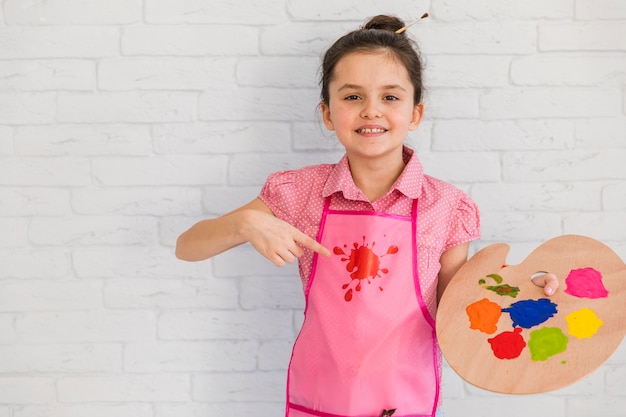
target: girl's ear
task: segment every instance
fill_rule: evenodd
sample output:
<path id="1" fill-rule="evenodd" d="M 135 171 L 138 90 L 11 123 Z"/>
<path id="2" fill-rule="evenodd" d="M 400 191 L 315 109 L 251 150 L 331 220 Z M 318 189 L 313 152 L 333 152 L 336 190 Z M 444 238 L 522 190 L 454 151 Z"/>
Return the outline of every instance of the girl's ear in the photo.
<path id="1" fill-rule="evenodd" d="M 418 128 L 422 120 L 424 112 L 424 104 L 421 102 L 417 104 L 414 107 L 412 114 L 410 126 L 409 125 L 409 130 L 414 130 Z"/>
<path id="2" fill-rule="evenodd" d="M 323 102 L 320 103 L 320 107 L 322 114 L 322 119 L 324 124 L 328 130 L 333 131 L 335 130 L 333 121 L 332 120 L 330 112 L 329 105 Z"/>

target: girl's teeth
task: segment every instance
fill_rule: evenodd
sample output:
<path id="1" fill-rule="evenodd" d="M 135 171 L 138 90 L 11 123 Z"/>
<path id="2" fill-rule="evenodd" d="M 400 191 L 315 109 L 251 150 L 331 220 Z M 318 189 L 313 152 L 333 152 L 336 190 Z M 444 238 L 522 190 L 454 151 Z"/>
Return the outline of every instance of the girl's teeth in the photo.
<path id="1" fill-rule="evenodd" d="M 385 131 L 384 129 L 372 129 L 367 128 L 363 129 L 360 129 L 360 132 L 363 133 L 381 133 Z"/>

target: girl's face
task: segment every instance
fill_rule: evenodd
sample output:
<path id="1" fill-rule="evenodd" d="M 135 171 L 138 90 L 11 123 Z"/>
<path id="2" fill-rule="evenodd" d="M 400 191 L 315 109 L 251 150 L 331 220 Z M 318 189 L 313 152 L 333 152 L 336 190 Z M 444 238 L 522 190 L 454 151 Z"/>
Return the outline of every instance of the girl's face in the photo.
<path id="1" fill-rule="evenodd" d="M 403 143 L 408 131 L 416 129 L 420 124 L 423 112 L 423 104 L 414 105 L 414 89 L 404 66 L 391 55 L 382 51 L 377 53 L 357 52 L 346 55 L 336 65 L 333 78 L 329 84 L 329 103 L 321 103 L 323 122 L 328 129 L 335 131 L 339 140 L 346 149 L 348 157 L 370 159 L 374 158 L 401 157 Z"/>

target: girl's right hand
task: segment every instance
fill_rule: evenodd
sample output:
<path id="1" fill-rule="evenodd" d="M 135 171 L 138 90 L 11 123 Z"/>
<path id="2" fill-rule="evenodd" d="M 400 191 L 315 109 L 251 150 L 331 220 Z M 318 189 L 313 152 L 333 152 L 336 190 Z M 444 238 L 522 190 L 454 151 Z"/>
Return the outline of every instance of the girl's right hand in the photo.
<path id="1" fill-rule="evenodd" d="M 264 210 L 248 209 L 240 212 L 242 223 L 240 232 L 244 240 L 250 242 L 259 253 L 278 266 L 282 266 L 286 263 L 292 263 L 304 254 L 303 247 L 318 253 L 326 257 L 330 256 L 330 251 L 315 240 L 288 223 L 276 217 L 270 212 Z"/>

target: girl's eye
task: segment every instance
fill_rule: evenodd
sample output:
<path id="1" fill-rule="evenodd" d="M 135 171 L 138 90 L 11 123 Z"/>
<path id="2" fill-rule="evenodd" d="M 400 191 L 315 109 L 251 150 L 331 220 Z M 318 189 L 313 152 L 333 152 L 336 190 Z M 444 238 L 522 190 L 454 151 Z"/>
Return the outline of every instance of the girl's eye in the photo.
<path id="1" fill-rule="evenodd" d="M 399 98 L 395 96 L 391 95 L 388 95 L 384 97 L 384 100 L 393 101 L 399 100 Z"/>
<path id="2" fill-rule="evenodd" d="M 358 100 L 359 98 L 359 96 L 357 95 L 350 95 L 346 97 L 345 96 L 345 100 Z"/>

